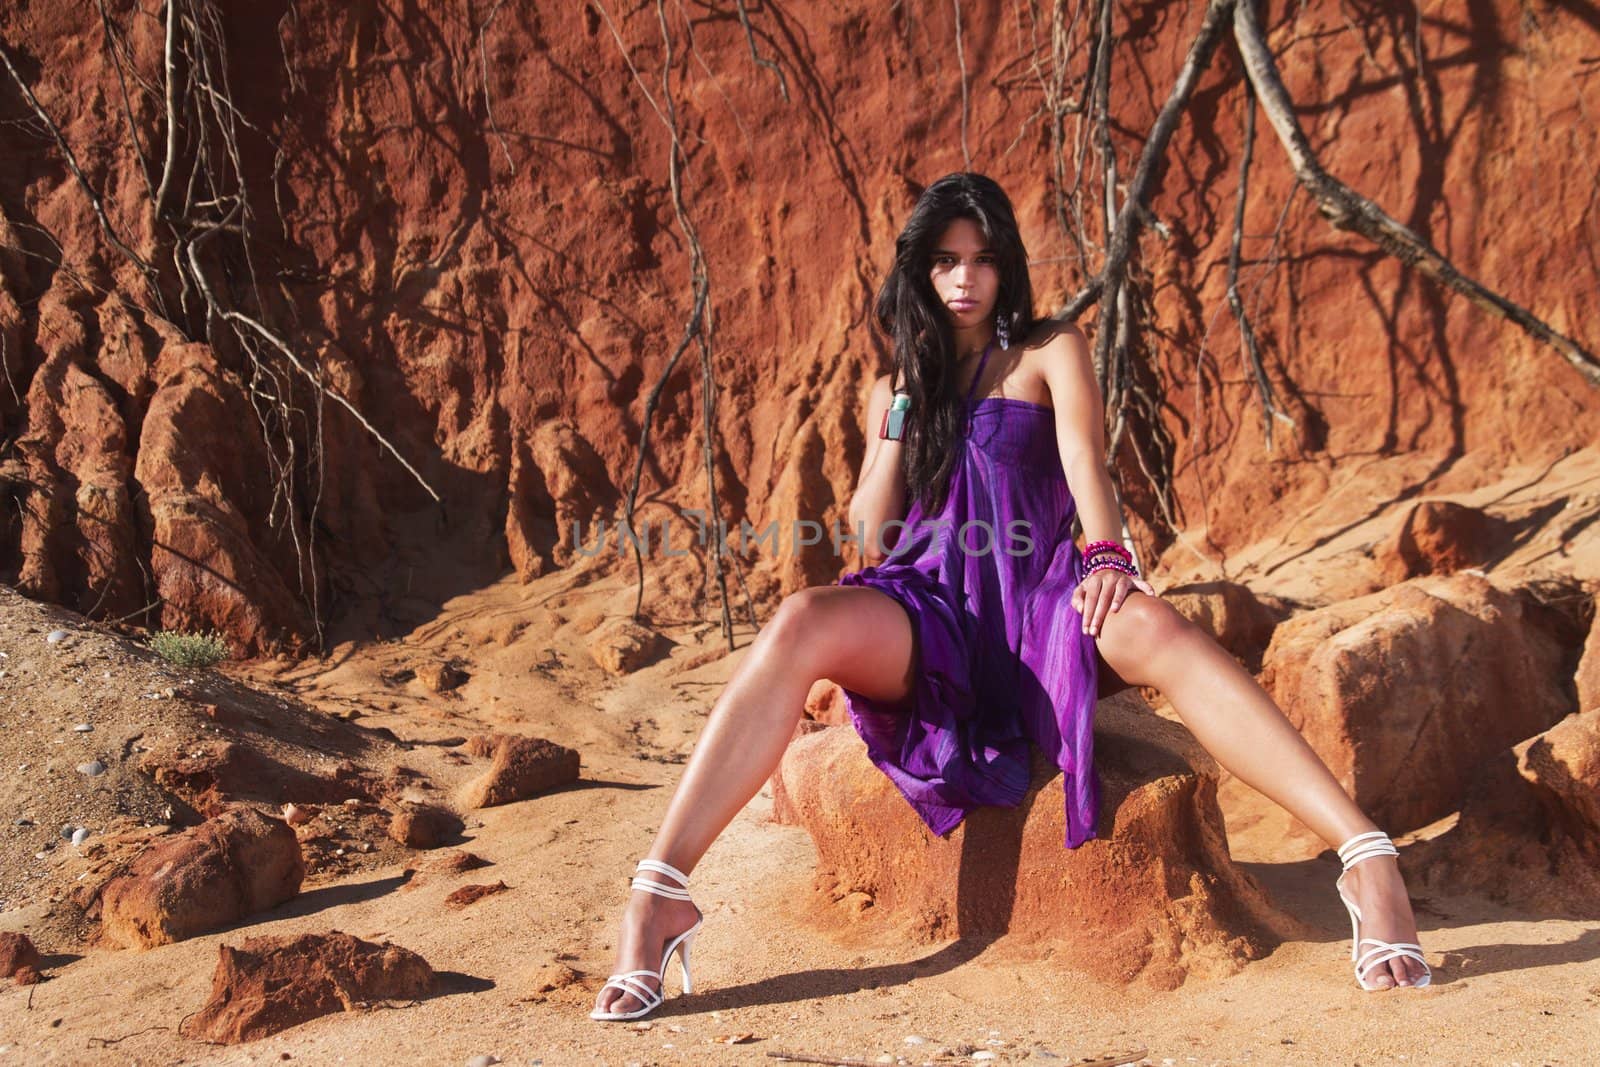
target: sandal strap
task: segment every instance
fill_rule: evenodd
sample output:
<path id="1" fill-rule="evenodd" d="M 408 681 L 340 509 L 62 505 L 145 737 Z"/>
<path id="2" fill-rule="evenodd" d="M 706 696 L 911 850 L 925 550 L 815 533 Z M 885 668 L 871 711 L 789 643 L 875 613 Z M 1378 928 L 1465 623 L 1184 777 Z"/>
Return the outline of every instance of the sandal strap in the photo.
<path id="1" fill-rule="evenodd" d="M 654 970 L 643 969 L 626 972 L 614 974 L 609 976 L 608 981 L 613 980 L 628 979 L 638 977 L 648 977 L 653 978 L 659 981 L 661 977 L 660 973 Z"/>
<path id="2" fill-rule="evenodd" d="M 1422 965 L 1425 975 L 1431 975 L 1431 970 L 1421 952 L 1421 946 L 1413 943 L 1392 943 L 1370 938 L 1362 938 L 1361 943 L 1375 946 L 1363 952 L 1354 965 L 1354 970 L 1359 982 L 1365 987 L 1367 976 L 1372 970 L 1396 958 L 1409 958 Z"/>
<path id="3" fill-rule="evenodd" d="M 608 980 L 602 988 L 615 988 L 622 992 L 633 996 L 641 1002 L 641 1006 L 652 1009 L 663 1001 L 661 992 L 644 985 L 635 978 L 628 975 L 614 976 Z M 630 974 L 644 974 L 655 976 L 654 972 L 630 972 Z"/>
<path id="4" fill-rule="evenodd" d="M 637 866 L 638 870 L 648 871 L 665 875 L 677 881 L 683 889 L 687 889 L 689 884 L 688 876 L 671 865 L 662 861 L 647 859 L 641 859 Z"/>
<path id="5" fill-rule="evenodd" d="M 1378 856 L 1396 856 L 1400 855 L 1388 835 L 1382 831 L 1372 831 L 1353 836 L 1340 845 L 1337 851 L 1342 862 L 1343 870 L 1347 871 L 1356 864 L 1364 860 Z"/>
<path id="6" fill-rule="evenodd" d="M 631 881 L 631 888 L 648 892 L 660 896 L 683 901 L 691 901 L 691 896 L 688 890 L 688 876 L 671 865 L 657 860 L 645 859 L 638 862 L 637 870 L 663 875 L 678 882 L 680 886 L 675 886 L 637 875 Z"/>

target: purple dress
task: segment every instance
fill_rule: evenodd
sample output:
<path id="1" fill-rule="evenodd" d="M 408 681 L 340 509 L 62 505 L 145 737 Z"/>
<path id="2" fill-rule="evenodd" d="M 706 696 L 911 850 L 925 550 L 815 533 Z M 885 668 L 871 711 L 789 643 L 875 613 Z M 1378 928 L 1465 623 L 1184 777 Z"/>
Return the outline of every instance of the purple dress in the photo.
<path id="1" fill-rule="evenodd" d="M 1092 727 L 1098 686 L 1096 649 L 1070 599 L 1083 574 L 1081 554 L 1070 533 L 1076 509 L 1059 459 L 1052 408 L 1017 399 L 986 396 L 973 405 L 972 394 L 988 357 L 986 350 L 964 400 L 966 432 L 942 512 L 930 516 L 914 501 L 897 542 L 884 562 L 841 575 L 836 586 L 871 586 L 898 600 L 910 616 L 918 659 L 913 693 L 901 704 L 882 702 L 844 688 L 849 717 L 866 743 L 870 758 L 895 784 L 934 833 L 944 835 L 978 805 L 1015 806 L 1023 799 L 1030 781 L 1029 743 L 1037 744 L 1064 774 L 1066 846 L 1074 848 L 1095 836 L 1101 786 L 1093 766 Z"/>

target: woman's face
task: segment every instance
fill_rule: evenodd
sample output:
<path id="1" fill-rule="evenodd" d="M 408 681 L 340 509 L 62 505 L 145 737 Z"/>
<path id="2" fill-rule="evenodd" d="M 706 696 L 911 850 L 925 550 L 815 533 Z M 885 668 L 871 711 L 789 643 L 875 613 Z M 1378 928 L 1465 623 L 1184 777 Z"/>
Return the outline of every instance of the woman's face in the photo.
<path id="1" fill-rule="evenodd" d="M 931 256 L 930 277 L 935 291 L 957 329 L 980 325 L 994 315 L 999 286 L 999 271 L 994 254 L 987 246 L 980 228 L 973 220 L 962 218 L 952 222 L 935 242 Z"/>

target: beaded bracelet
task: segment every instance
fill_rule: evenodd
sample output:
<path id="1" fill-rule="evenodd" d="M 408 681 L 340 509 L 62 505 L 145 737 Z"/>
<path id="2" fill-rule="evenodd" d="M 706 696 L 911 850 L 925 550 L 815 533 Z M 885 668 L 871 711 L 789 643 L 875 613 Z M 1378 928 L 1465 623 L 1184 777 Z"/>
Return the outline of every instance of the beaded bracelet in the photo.
<path id="1" fill-rule="evenodd" d="M 1105 569 L 1113 569 L 1135 578 L 1140 577 L 1137 569 L 1131 564 L 1116 558 L 1108 554 L 1103 554 L 1097 558 L 1089 560 L 1085 569 L 1086 574 Z"/>
<path id="2" fill-rule="evenodd" d="M 1126 562 L 1133 562 L 1130 554 L 1120 543 L 1109 540 L 1102 540 L 1089 543 L 1084 550 L 1085 557 L 1092 557 L 1106 551 L 1114 552 Z"/>

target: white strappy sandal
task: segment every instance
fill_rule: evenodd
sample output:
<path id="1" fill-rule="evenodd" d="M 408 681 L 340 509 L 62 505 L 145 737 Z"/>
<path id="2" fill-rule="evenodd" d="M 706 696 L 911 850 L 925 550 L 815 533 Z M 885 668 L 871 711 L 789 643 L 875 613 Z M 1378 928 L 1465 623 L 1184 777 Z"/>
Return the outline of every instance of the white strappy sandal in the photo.
<path id="1" fill-rule="evenodd" d="M 657 1009 L 664 1001 L 664 975 L 674 951 L 678 953 L 684 994 L 692 993 L 690 969 L 690 948 L 694 937 L 703 923 L 703 917 L 696 907 L 697 919 L 693 926 L 666 943 L 658 970 L 637 970 L 610 975 L 600 992 L 608 988 L 617 989 L 638 999 L 642 1006 L 631 1012 L 602 1011 L 597 1008 L 590 1012 L 590 1018 L 602 1021 L 621 1021 L 641 1018 Z M 637 871 L 663 875 L 676 881 L 677 886 L 634 875 L 630 888 L 677 900 L 691 902 L 687 876 L 671 865 L 660 861 L 645 859 L 638 862 Z M 643 983 L 644 978 L 655 978 L 657 988 L 653 989 Z"/>
<path id="2" fill-rule="evenodd" d="M 1395 958 L 1410 958 L 1421 964 L 1424 973 L 1414 980 L 1410 988 L 1423 988 L 1431 983 L 1431 971 L 1422 954 L 1421 945 L 1414 943 L 1392 943 L 1373 938 L 1361 938 L 1360 933 L 1361 913 L 1354 901 L 1345 895 L 1343 887 L 1345 872 L 1336 881 L 1336 890 L 1350 915 L 1352 923 L 1352 958 L 1356 978 L 1362 989 L 1370 991 L 1387 988 L 1376 984 L 1368 984 L 1367 975 Z M 1349 872 L 1354 865 L 1364 860 L 1378 856 L 1398 856 L 1398 852 L 1387 834 L 1380 830 L 1354 835 L 1337 849 L 1345 871 Z M 1362 945 L 1372 946 L 1363 951 Z"/>

